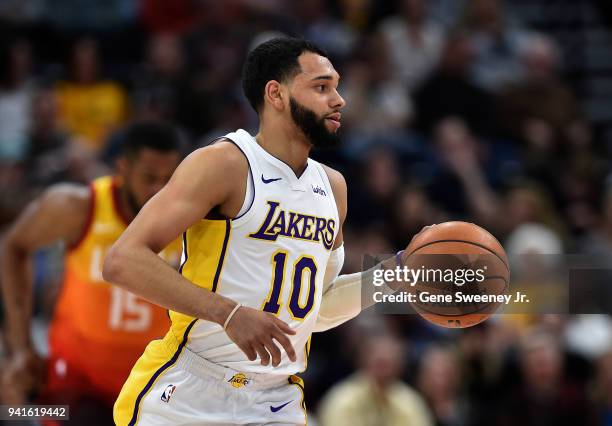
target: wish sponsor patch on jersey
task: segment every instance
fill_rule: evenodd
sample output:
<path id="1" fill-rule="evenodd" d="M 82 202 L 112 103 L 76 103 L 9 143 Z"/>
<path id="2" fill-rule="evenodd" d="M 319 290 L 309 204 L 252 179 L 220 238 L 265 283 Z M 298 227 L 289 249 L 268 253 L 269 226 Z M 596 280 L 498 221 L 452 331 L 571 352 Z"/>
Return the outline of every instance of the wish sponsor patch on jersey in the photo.
<path id="1" fill-rule="evenodd" d="M 326 191 L 320 187 L 318 186 L 312 186 L 313 193 L 318 194 L 322 196 L 327 196 Z"/>

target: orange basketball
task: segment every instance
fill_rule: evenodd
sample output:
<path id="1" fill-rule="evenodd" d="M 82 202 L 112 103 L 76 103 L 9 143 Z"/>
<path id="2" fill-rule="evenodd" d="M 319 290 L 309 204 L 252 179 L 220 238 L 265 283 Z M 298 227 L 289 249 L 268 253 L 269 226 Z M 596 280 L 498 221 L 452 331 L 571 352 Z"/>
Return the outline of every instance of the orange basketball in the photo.
<path id="1" fill-rule="evenodd" d="M 485 320 L 498 310 L 503 303 L 507 303 L 510 273 L 507 255 L 498 240 L 486 230 L 472 223 L 454 221 L 433 225 L 425 228 L 414 237 L 402 255 L 402 264 L 421 275 L 411 283 L 408 291 L 414 295 L 412 306 L 422 317 L 433 323 L 444 327 L 461 328 L 473 326 Z"/>

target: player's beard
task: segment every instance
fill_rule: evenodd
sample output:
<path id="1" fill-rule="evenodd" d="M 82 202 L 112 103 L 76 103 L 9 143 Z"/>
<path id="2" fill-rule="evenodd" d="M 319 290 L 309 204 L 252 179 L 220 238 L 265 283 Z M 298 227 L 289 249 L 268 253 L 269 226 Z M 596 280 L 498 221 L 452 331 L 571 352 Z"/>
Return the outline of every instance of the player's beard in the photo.
<path id="1" fill-rule="evenodd" d="M 337 133 L 332 132 L 328 130 L 325 124 L 325 117 L 318 117 L 315 112 L 307 108 L 299 103 L 290 96 L 290 107 L 292 119 L 298 127 L 304 134 L 311 144 L 316 147 L 334 147 L 340 145 L 341 141 Z"/>
<path id="2" fill-rule="evenodd" d="M 127 201 L 129 207 L 134 214 L 137 215 L 143 206 L 138 202 L 136 197 L 130 185 L 124 181 L 123 188 L 125 194 L 125 198 Z"/>

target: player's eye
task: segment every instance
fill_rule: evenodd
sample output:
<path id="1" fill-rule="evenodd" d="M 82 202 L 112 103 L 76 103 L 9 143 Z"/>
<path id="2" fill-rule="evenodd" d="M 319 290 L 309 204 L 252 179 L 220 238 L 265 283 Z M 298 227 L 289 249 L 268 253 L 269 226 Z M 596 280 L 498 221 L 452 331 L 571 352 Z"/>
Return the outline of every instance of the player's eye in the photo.
<path id="1" fill-rule="evenodd" d="M 315 88 L 318 90 L 316 91 L 323 92 L 326 90 L 326 85 L 319 85 Z"/>

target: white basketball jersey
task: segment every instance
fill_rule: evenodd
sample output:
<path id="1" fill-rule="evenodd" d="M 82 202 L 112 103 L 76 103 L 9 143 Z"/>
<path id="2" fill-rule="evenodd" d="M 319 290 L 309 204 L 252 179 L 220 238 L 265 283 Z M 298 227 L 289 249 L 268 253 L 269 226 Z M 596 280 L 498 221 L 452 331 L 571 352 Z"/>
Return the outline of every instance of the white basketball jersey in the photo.
<path id="1" fill-rule="evenodd" d="M 291 362 L 280 344 L 282 359 L 278 367 L 262 366 L 259 359 L 250 362 L 244 354 L 229 338 L 220 325 L 171 312 L 173 323 L 172 330 L 188 349 L 211 361 L 239 371 L 291 375 L 306 369 L 310 337 L 317 318 L 322 296 L 323 279 L 329 256 L 340 226 L 336 204 L 328 177 L 320 163 L 309 158 L 305 171 L 298 178 L 289 166 L 264 150 L 248 132 L 239 130 L 226 136 L 242 151 L 248 160 L 253 193 L 252 204 L 237 218 L 230 220 L 216 220 L 204 219 L 187 230 L 183 237 L 184 249 L 181 273 L 188 279 L 197 284 L 252 308 L 273 313 L 298 333 L 289 337 L 297 353 L 297 362 Z"/>

